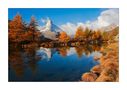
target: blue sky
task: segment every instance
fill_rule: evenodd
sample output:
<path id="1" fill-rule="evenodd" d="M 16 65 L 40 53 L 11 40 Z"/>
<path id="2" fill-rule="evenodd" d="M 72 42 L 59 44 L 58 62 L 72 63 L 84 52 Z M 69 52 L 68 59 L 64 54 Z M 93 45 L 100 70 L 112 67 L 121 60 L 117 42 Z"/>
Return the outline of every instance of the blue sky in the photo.
<path id="1" fill-rule="evenodd" d="M 28 23 L 30 20 L 30 18 L 32 15 L 35 16 L 36 20 L 37 20 L 39 25 L 42 25 L 42 23 L 41 19 L 44 18 L 48 17 L 57 25 L 61 25 L 68 22 L 75 23 L 80 22 L 84 22 L 84 23 L 89 20 L 92 21 L 96 20 L 98 16 L 99 16 L 102 11 L 107 10 L 106 8 L 9 8 L 8 13 L 9 11 L 8 17 L 9 19 L 13 19 L 13 18 L 17 13 L 21 14 L 24 21 Z"/>

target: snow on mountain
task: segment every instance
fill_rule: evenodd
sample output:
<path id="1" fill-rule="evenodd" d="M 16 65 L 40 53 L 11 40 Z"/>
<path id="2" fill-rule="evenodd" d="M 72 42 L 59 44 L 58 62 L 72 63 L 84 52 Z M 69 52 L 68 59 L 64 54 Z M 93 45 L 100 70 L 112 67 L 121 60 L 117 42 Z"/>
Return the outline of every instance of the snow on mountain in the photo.
<path id="1" fill-rule="evenodd" d="M 48 18 L 44 21 L 45 25 L 45 27 L 44 25 L 41 29 L 40 27 L 40 33 L 41 31 L 42 35 L 44 35 L 45 38 L 50 38 L 48 39 L 56 40 L 57 39 L 56 36 L 58 33 L 59 32 L 63 31 L 61 28 L 56 25 Z"/>
<path id="2" fill-rule="evenodd" d="M 41 32 L 44 37 L 52 40 L 57 40 L 56 35 L 58 35 L 54 32 L 48 30 L 46 31 Z"/>

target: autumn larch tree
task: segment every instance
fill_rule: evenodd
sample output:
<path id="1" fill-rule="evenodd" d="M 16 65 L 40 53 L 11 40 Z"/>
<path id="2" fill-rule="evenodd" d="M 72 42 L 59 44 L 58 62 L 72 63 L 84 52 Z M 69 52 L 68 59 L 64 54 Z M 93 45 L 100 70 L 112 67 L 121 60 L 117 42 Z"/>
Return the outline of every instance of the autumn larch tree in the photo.
<path id="1" fill-rule="evenodd" d="M 100 40 L 102 35 L 101 36 L 101 31 L 99 30 L 95 31 L 94 31 L 92 39 L 95 40 Z"/>
<path id="2" fill-rule="evenodd" d="M 60 32 L 59 39 L 60 42 L 68 42 L 70 40 L 70 36 L 68 36 L 66 32 Z"/>
<path id="3" fill-rule="evenodd" d="M 36 20 L 34 16 L 32 16 L 31 19 L 30 23 L 28 27 L 28 31 L 29 35 L 28 37 L 32 40 L 30 41 L 34 41 L 38 39 L 39 33 L 37 27 L 38 25 Z"/>
<path id="4" fill-rule="evenodd" d="M 83 39 L 85 35 L 83 30 L 85 30 L 81 27 L 82 26 L 78 27 L 75 35 L 74 38 L 79 40 L 83 40 Z"/>
<path id="5" fill-rule="evenodd" d="M 25 30 L 25 24 L 23 23 L 22 18 L 20 14 L 17 14 L 14 18 L 13 20 L 9 21 L 9 41 L 12 42 L 20 42 L 24 40 L 24 37 L 23 37 Z"/>
<path id="6" fill-rule="evenodd" d="M 89 28 L 87 27 L 86 27 L 84 32 L 84 36 L 86 40 L 89 38 L 91 32 Z"/>

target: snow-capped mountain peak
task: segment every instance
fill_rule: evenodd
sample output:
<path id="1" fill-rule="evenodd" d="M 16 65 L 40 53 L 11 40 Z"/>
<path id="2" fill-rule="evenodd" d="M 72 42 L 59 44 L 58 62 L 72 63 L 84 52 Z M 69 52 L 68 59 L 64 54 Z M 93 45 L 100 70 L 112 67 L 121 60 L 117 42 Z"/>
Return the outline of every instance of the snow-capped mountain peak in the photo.
<path id="1" fill-rule="evenodd" d="M 41 30 L 41 32 L 46 31 L 59 32 L 63 31 L 61 28 L 54 24 L 50 18 L 48 18 L 42 21 L 46 24 L 45 25 Z"/>
<path id="2" fill-rule="evenodd" d="M 40 31 L 44 37 L 49 39 L 56 40 L 57 38 L 56 37 L 58 33 L 59 32 L 64 31 L 62 29 L 53 23 L 51 19 L 48 18 L 44 20 L 43 18 L 43 23 L 45 24 L 40 30 Z"/>

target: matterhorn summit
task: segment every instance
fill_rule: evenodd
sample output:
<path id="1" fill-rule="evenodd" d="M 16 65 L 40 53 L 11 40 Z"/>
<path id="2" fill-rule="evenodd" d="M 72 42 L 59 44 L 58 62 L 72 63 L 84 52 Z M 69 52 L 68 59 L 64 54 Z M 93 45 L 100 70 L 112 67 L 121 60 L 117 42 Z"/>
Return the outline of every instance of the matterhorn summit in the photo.
<path id="1" fill-rule="evenodd" d="M 41 32 L 46 31 L 59 32 L 63 31 L 61 28 L 54 24 L 50 18 L 46 18 L 48 19 L 44 19 L 42 20 L 45 25 L 44 27 L 43 25 L 43 29 L 42 27 Z"/>
<path id="2" fill-rule="evenodd" d="M 59 32 L 63 31 L 63 30 L 53 23 L 51 19 L 47 18 L 48 19 L 44 19 L 42 20 L 45 25 L 40 29 L 40 31 L 44 37 L 49 39 L 56 40 L 57 38 L 56 37 Z"/>

